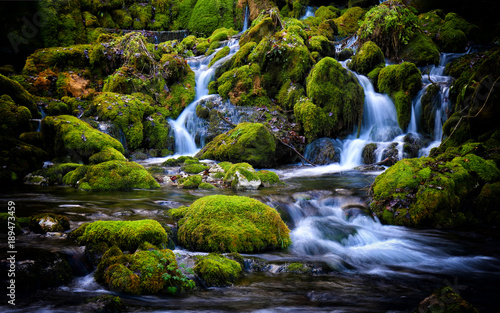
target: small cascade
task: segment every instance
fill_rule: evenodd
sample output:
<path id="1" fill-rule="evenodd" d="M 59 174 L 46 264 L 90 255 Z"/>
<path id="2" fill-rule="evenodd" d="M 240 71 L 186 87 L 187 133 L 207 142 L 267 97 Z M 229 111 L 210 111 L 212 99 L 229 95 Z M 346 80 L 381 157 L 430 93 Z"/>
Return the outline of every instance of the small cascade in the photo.
<path id="1" fill-rule="evenodd" d="M 46 116 L 46 115 L 45 111 L 44 111 L 42 106 L 37 106 L 37 108 L 41 116 L 41 118 L 39 119 L 32 119 L 30 120 L 36 123 L 36 132 L 40 132 L 41 130 L 41 122 Z"/>
<path id="2" fill-rule="evenodd" d="M 245 10 L 245 14 L 244 19 L 243 28 L 241 32 L 242 33 L 246 31 L 247 29 L 248 31 L 249 25 L 249 14 L 250 14 L 248 6 L 246 6 Z"/>
<path id="3" fill-rule="evenodd" d="M 306 9 L 306 11 L 304 15 L 300 17 L 300 20 L 303 20 L 309 17 L 314 17 L 315 15 L 315 7 L 309 6 L 307 6 Z"/>
<path id="4" fill-rule="evenodd" d="M 208 95 L 208 85 L 215 75 L 215 70 L 234 55 L 240 47 L 236 39 L 230 39 L 225 45 L 230 46 L 230 53 L 226 57 L 222 58 L 209 67 L 208 66 L 211 60 L 220 49 L 217 49 L 212 55 L 205 57 L 199 57 L 188 60 L 188 64 L 195 73 L 196 85 L 196 91 L 195 100 L 186 107 L 176 120 L 169 119 L 169 123 L 174 133 L 175 145 L 175 153 L 181 155 L 194 155 L 199 149 L 196 144 L 195 139 L 197 132 L 204 132 L 199 128 L 203 124 L 196 115 L 196 108 L 201 100 L 205 100 Z"/>

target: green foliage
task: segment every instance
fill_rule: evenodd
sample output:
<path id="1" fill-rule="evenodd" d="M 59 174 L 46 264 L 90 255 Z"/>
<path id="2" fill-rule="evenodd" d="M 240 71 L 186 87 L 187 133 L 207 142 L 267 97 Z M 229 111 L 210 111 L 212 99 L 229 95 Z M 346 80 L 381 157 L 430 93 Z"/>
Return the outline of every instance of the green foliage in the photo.
<path id="1" fill-rule="evenodd" d="M 420 70 L 412 63 L 404 62 L 400 64 L 387 66 L 380 71 L 378 78 L 378 88 L 380 92 L 387 93 L 394 100 L 398 116 L 398 121 L 400 128 L 405 129 L 408 125 L 411 118 L 411 103 L 412 99 L 419 91 L 422 85 Z"/>
<path id="2" fill-rule="evenodd" d="M 240 162 L 247 162 L 256 167 L 271 167 L 276 162 L 275 155 L 277 141 L 274 135 L 263 125 L 259 123 L 240 123 L 237 127 L 224 134 L 219 135 L 206 145 L 196 156 L 201 159 L 210 159 L 219 161 Z"/>
<path id="3" fill-rule="evenodd" d="M 86 167 L 85 171 L 79 171 L 75 173 L 71 172 L 68 173 L 68 178 L 64 177 L 63 182 L 77 182 L 74 186 L 84 190 L 92 191 L 115 190 L 148 189 L 155 189 L 161 187 L 158 183 L 142 165 L 132 162 L 113 160 Z"/>
<path id="4" fill-rule="evenodd" d="M 200 251 L 210 251 L 223 252 L 227 251 L 244 253 L 285 248 L 290 245 L 289 231 L 276 210 L 254 199 L 245 197 L 216 195 L 200 198 L 184 211 L 184 217 L 178 221 L 178 235 L 180 243 L 190 249 Z"/>
<path id="5" fill-rule="evenodd" d="M 98 221 L 84 224 L 72 232 L 81 245 L 94 244 L 104 242 L 110 246 L 116 245 L 119 249 L 134 252 L 144 241 L 160 247 L 168 243 L 168 236 L 161 224 L 153 220 L 139 220 L 135 221 Z"/>
<path id="6" fill-rule="evenodd" d="M 37 215 L 31 216 L 29 220 L 29 229 L 34 232 L 39 233 L 45 234 L 47 232 L 61 232 L 70 229 L 70 223 L 68 217 L 61 215 L 50 213 L 43 213 Z"/>
<path id="7" fill-rule="evenodd" d="M 379 5 L 374 7 L 367 12 L 365 18 L 358 31 L 358 35 L 362 41 L 371 40 L 381 48 L 385 56 L 391 58 L 398 58 L 400 51 L 404 45 L 408 44 L 413 36 L 419 29 L 417 16 L 408 8 L 400 2 L 396 0 L 391 0 L 383 2 Z"/>
<path id="8" fill-rule="evenodd" d="M 306 115 L 311 116 L 316 114 L 316 123 L 313 123 L 310 133 L 309 139 L 312 140 L 315 134 L 321 134 L 331 137 L 341 136 L 351 132 L 356 125 L 360 123 L 363 111 L 364 95 L 362 88 L 354 75 L 342 67 L 337 61 L 327 56 L 317 63 L 310 72 L 306 80 L 306 89 L 307 95 L 312 102 L 324 112 L 320 115 L 318 109 L 314 109 L 309 103 L 308 108 L 305 112 L 305 103 L 300 106 L 299 119 L 303 121 L 307 119 Z M 321 125 L 318 130 L 314 127 Z"/>
<path id="9" fill-rule="evenodd" d="M 88 124 L 75 117 L 67 115 L 61 115 L 54 117 L 48 116 L 42 120 L 42 131 L 46 146 L 51 148 L 50 152 L 57 156 L 64 157 L 69 156 L 76 161 L 82 161 L 86 162 L 91 155 L 101 151 L 107 147 L 111 147 L 123 153 L 124 149 L 121 143 L 117 140 L 93 128 Z"/>
<path id="10" fill-rule="evenodd" d="M 365 75 L 372 71 L 376 67 L 382 64 L 382 67 L 385 66 L 385 61 L 384 56 L 380 48 L 374 43 L 370 41 L 366 41 L 362 46 L 358 52 L 352 57 L 352 62 L 349 63 L 349 67 L 350 69 L 362 74 Z"/>
<path id="11" fill-rule="evenodd" d="M 206 286 L 215 286 L 220 287 L 232 285 L 241 273 L 242 269 L 238 262 L 228 259 L 219 254 L 212 253 L 206 256 L 200 256 L 196 261 L 194 269 L 194 272 L 205 282 Z"/>

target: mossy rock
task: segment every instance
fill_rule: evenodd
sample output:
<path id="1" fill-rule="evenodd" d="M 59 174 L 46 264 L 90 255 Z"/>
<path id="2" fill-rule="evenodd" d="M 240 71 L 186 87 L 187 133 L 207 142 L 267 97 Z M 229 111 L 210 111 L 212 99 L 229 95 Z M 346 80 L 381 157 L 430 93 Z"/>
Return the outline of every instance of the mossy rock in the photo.
<path id="1" fill-rule="evenodd" d="M 105 162 L 114 160 L 121 161 L 125 161 L 127 160 L 123 154 L 114 148 L 110 147 L 106 147 L 101 151 L 93 155 L 89 158 L 89 163 L 92 164 L 97 164 Z"/>
<path id="2" fill-rule="evenodd" d="M 425 158 L 401 160 L 377 177 L 372 187 L 373 191 L 373 200 L 371 208 L 383 222 L 391 224 L 422 227 L 427 226 L 450 228 L 458 227 L 472 221 L 465 214 L 463 207 L 467 200 L 484 181 L 494 181 L 500 177 L 500 173 L 494 162 L 485 160 L 475 155 L 467 155 L 462 157 L 439 159 Z"/>
<path id="3" fill-rule="evenodd" d="M 280 180 L 278 175 L 274 172 L 266 170 L 261 170 L 257 172 L 257 175 L 261 181 L 264 187 L 268 187 L 284 185 L 284 183 Z"/>
<path id="4" fill-rule="evenodd" d="M 435 117 L 436 111 L 441 105 L 440 100 L 441 102 L 440 87 L 437 85 L 433 84 L 428 86 L 423 95 L 421 99 L 422 113 L 420 122 L 420 126 L 423 132 L 434 136 Z"/>
<path id="5" fill-rule="evenodd" d="M 293 109 L 294 105 L 302 98 L 305 97 L 305 91 L 304 87 L 300 84 L 294 83 L 290 80 L 285 82 L 279 92 L 277 100 L 283 107 L 289 109 Z"/>
<path id="6" fill-rule="evenodd" d="M 402 129 L 406 129 L 408 127 L 411 117 L 411 106 L 413 97 L 416 96 L 422 85 L 421 72 L 413 63 L 405 62 L 400 64 L 387 66 L 380 71 L 378 78 L 378 88 L 380 92 L 388 94 L 394 101 L 397 112 L 399 125 Z"/>
<path id="7" fill-rule="evenodd" d="M 106 252 L 99 264 L 97 270 L 94 275 L 96 280 L 101 283 L 105 283 L 110 289 L 131 294 L 154 294 L 161 293 L 176 294 L 193 289 L 195 287 L 195 283 L 187 278 L 181 271 L 178 266 L 173 252 L 168 249 L 158 249 L 145 241 L 144 247 L 132 254 L 124 254 L 115 246 Z"/>
<path id="8" fill-rule="evenodd" d="M 82 175 L 78 180 L 76 187 L 83 190 L 92 191 L 117 190 L 146 189 L 156 189 L 160 187 L 159 184 L 143 166 L 137 163 L 124 161 L 113 160 L 89 166 L 85 172 L 78 172 L 78 174 Z M 71 172 L 66 175 L 70 175 L 74 172 Z M 73 182 L 76 177 L 73 177 Z"/>
<path id="9" fill-rule="evenodd" d="M 225 46 L 215 54 L 215 55 L 211 60 L 208 66 L 209 67 L 210 67 L 219 60 L 228 55 L 229 55 L 230 51 L 230 50 L 229 46 Z"/>
<path id="10" fill-rule="evenodd" d="M 63 71 L 64 70 L 73 70 L 76 68 L 84 68 L 90 66 L 90 61 L 89 56 L 92 49 L 92 45 L 82 44 L 63 48 L 63 47 L 46 48 L 37 50 L 27 58 L 25 66 L 23 69 L 23 74 L 28 75 L 35 75 L 47 69 Z"/>
<path id="11" fill-rule="evenodd" d="M 237 127 L 227 132 L 216 137 L 203 148 L 196 156 L 201 159 L 210 159 L 220 161 L 227 161 L 235 163 L 242 162 L 247 162 L 256 167 L 271 167 L 276 164 L 275 155 L 277 143 L 277 139 L 263 124 L 257 123 L 240 123 Z"/>
<path id="12" fill-rule="evenodd" d="M 0 136 L 0 155 L 2 156 L 0 159 L 0 185 L 4 187 L 11 187 L 22 183 L 25 175 L 43 167 L 43 162 L 47 160 L 49 156 L 45 151 L 37 147 L 12 138 L 13 137 Z"/>
<path id="13" fill-rule="evenodd" d="M 125 312 L 126 308 L 119 296 L 115 296 L 107 294 L 105 295 L 101 295 L 93 298 L 89 300 L 88 306 L 92 307 L 95 312 L 106 313 L 118 313 Z"/>
<path id="14" fill-rule="evenodd" d="M 366 41 L 362 46 L 358 52 L 352 57 L 352 61 L 349 65 L 349 68 L 361 74 L 366 75 L 379 65 L 385 63 L 384 56 L 381 49 L 374 43 L 370 41 Z"/>
<path id="15" fill-rule="evenodd" d="M 194 271 L 199 278 L 204 282 L 207 287 L 223 287 L 232 285 L 241 274 L 242 270 L 241 265 L 237 262 L 226 258 L 219 254 L 212 253 L 206 256 L 200 256 L 196 261 Z"/>
<path id="16" fill-rule="evenodd" d="M 45 177 L 49 185 L 63 185 L 63 177 L 68 173 L 83 165 L 72 163 L 64 163 L 62 164 L 55 164 L 49 167 L 44 168 L 33 172 L 33 175 Z"/>
<path id="17" fill-rule="evenodd" d="M 400 3 L 402 2 L 395 0 L 391 0 L 383 2 L 379 5 L 372 8 L 367 12 L 363 21 L 361 24 L 357 33 L 362 42 L 369 40 L 374 42 L 382 51 L 387 58 L 394 59 L 399 59 L 401 50 L 407 45 L 418 30 L 418 18 L 411 9 Z"/>
<path id="18" fill-rule="evenodd" d="M 480 32 L 477 26 L 469 23 L 457 14 L 452 12 L 451 12 L 446 15 L 444 23 L 442 27 L 439 32 L 439 36 L 437 42 L 442 52 L 465 52 L 465 49 L 470 39 L 474 38 L 474 32 Z"/>
<path id="19" fill-rule="evenodd" d="M 186 189 L 197 189 L 202 182 L 202 176 L 200 175 L 191 175 L 184 178 L 179 179 L 178 183 L 179 188 Z"/>
<path id="20" fill-rule="evenodd" d="M 98 221 L 84 224 L 72 232 L 72 236 L 76 238 L 81 245 L 95 244 L 103 242 L 111 246 L 115 245 L 124 251 L 134 252 L 143 242 L 148 242 L 159 247 L 168 244 L 168 235 L 163 227 L 157 221 L 145 219 L 147 220 L 127 221 Z"/>
<path id="21" fill-rule="evenodd" d="M 347 10 L 339 17 L 334 19 L 335 23 L 339 26 L 338 30 L 339 36 L 344 37 L 352 35 L 357 31 L 359 27 L 359 23 L 364 19 L 366 12 L 365 10 L 359 7 L 352 7 Z"/>
<path id="22" fill-rule="evenodd" d="M 480 312 L 469 303 L 460 296 L 452 287 L 444 287 L 438 290 L 437 290 L 430 296 L 426 298 L 419 304 L 418 309 L 414 312 L 445 313 L 476 313 Z"/>
<path id="23" fill-rule="evenodd" d="M 20 108 L 24 107 L 28 109 L 30 113 L 34 118 L 39 116 L 37 108 L 34 97 L 27 91 L 18 82 L 11 79 L 1 74 L 0 75 L 0 88 L 2 95 L 7 95 L 11 98 L 9 102 L 13 102 Z M 3 96 L 2 102 L 9 100 Z"/>
<path id="24" fill-rule="evenodd" d="M 61 215 L 49 213 L 43 213 L 33 216 L 31 216 L 29 222 L 29 229 L 34 232 L 44 234 L 48 232 L 61 232 L 70 229 L 70 223 L 68 217 Z"/>
<path id="25" fill-rule="evenodd" d="M 195 164 L 184 164 L 181 168 L 182 171 L 189 174 L 197 174 L 201 172 L 203 172 L 209 169 L 210 167 L 206 165 L 199 163 Z"/>
<path id="26" fill-rule="evenodd" d="M 224 178 L 224 183 L 230 183 L 232 189 L 237 191 L 240 190 L 257 190 L 261 186 L 261 182 L 259 177 L 252 166 L 247 163 L 238 163 L 236 164 L 232 164 L 226 171 Z"/>
<path id="27" fill-rule="evenodd" d="M 307 46 L 310 52 L 316 52 L 321 56 L 333 56 L 334 54 L 334 50 L 332 45 L 327 37 L 320 35 L 316 36 L 313 36 L 309 38 L 307 42 Z"/>
<path id="28" fill-rule="evenodd" d="M 210 183 L 206 182 L 202 182 L 198 187 L 198 189 L 206 190 L 210 190 L 217 189 L 217 187 Z"/>
<path id="29" fill-rule="evenodd" d="M 188 27 L 191 32 L 206 34 L 206 35 L 210 34 L 215 30 L 222 27 L 231 28 L 236 28 L 234 21 L 235 14 L 234 10 L 233 1 L 229 0 L 223 0 L 216 2 L 209 0 L 198 0 L 192 11 L 191 16 L 189 20 Z"/>
<path id="30" fill-rule="evenodd" d="M 162 163 L 163 166 L 177 166 L 182 165 L 182 164 L 187 162 L 187 164 L 194 164 L 199 163 L 199 160 L 200 159 L 189 156 L 181 156 L 177 158 L 171 158 Z"/>
<path id="31" fill-rule="evenodd" d="M 46 147 L 51 147 L 51 153 L 56 156 L 63 157 L 70 156 L 73 160 L 86 162 L 91 155 L 101 151 L 107 147 L 111 147 L 123 153 L 124 149 L 121 143 L 117 140 L 108 135 L 101 132 L 93 128 L 85 122 L 73 116 L 64 115 L 54 117 L 48 116 L 42 120 L 42 132 Z"/>
<path id="32" fill-rule="evenodd" d="M 480 193 L 474 202 L 475 215 L 488 224 L 493 225 L 500 226 L 500 185 L 499 181 L 494 183 L 489 183 L 484 185 Z"/>
<path id="33" fill-rule="evenodd" d="M 428 65 L 438 65 L 440 60 L 440 56 L 439 51 L 436 45 L 430 38 L 420 32 L 419 34 L 416 34 L 402 50 L 400 55 L 403 60 L 414 63 L 416 66 L 421 67 Z"/>
<path id="34" fill-rule="evenodd" d="M 22 133 L 32 131 L 33 129 L 30 121 L 32 117 L 31 113 L 27 107 L 17 105 L 9 95 L 5 94 L 0 96 L 0 128 L 4 136 L 8 136 L 16 138 Z"/>
<path id="35" fill-rule="evenodd" d="M 345 135 L 351 133 L 357 125 L 359 126 L 363 112 L 364 98 L 364 94 L 363 90 L 355 76 L 342 67 L 335 59 L 329 57 L 325 57 L 312 68 L 306 80 L 306 89 L 307 95 L 315 105 L 323 111 L 322 118 L 318 115 L 316 119 L 320 119 L 322 124 L 320 129 L 310 131 L 313 133 L 318 133 L 324 136 L 333 137 Z M 306 121 L 306 117 L 303 116 L 298 118 L 302 122 Z M 314 136 L 309 136 L 309 140 L 315 140 Z"/>
<path id="36" fill-rule="evenodd" d="M 256 200 L 247 197 L 214 195 L 201 198 L 197 200 L 182 212 L 183 218 L 178 221 L 178 237 L 181 244 L 190 249 L 199 251 L 227 252 L 225 251 L 245 253 L 278 249 L 284 249 L 290 245 L 289 230 L 282 220 L 276 210 Z"/>
<path id="37" fill-rule="evenodd" d="M 275 30 L 275 26 L 271 18 L 263 18 L 259 23 L 252 27 L 246 32 L 242 36 L 239 42 L 242 47 L 246 44 L 250 42 L 258 43 L 264 38 L 269 36 L 273 34 Z"/>

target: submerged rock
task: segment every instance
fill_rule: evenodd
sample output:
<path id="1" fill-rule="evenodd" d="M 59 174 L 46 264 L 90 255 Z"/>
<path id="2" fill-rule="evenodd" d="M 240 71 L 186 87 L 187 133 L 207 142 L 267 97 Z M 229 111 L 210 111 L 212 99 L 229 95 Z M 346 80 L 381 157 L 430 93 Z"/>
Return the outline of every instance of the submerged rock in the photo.
<path id="1" fill-rule="evenodd" d="M 190 249 L 202 251 L 251 253 L 252 252 L 280 249 L 290 246 L 289 230 L 282 220 L 276 210 L 256 200 L 247 197 L 214 195 L 201 198 L 197 200 L 190 206 L 172 210 L 175 216 L 182 218 L 178 221 L 178 237 L 181 244 Z"/>
<path id="2" fill-rule="evenodd" d="M 304 155 L 304 157 L 313 163 L 313 164 L 322 165 L 339 162 L 341 149 L 340 151 L 339 141 L 333 139 L 327 138 L 321 138 L 314 141 L 307 146 Z"/>
<path id="3" fill-rule="evenodd" d="M 48 232 L 61 232 L 69 229 L 70 225 L 68 217 L 61 215 L 49 213 L 43 213 L 33 216 L 31 216 L 29 222 L 29 229 L 34 232 L 44 234 Z"/>

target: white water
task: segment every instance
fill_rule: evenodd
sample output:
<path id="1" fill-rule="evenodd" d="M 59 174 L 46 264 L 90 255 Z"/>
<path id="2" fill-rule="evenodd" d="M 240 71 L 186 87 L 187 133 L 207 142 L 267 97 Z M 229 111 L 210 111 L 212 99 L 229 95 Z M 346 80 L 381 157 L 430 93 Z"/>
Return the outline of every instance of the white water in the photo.
<path id="1" fill-rule="evenodd" d="M 492 258 L 480 256 L 456 256 L 456 245 L 441 238 L 437 245 L 434 238 L 430 233 L 411 232 L 403 227 L 382 225 L 378 221 L 362 213 L 361 209 L 352 207 L 363 207 L 362 199 L 346 197 L 326 197 L 309 200 L 299 200 L 287 207 L 297 227 L 291 231 L 292 245 L 290 249 L 291 253 L 297 255 L 305 262 L 316 260 L 326 261 L 331 268 L 339 270 L 352 270 L 365 273 L 380 275 L 416 275 L 420 271 L 432 273 L 467 273 L 480 272 L 479 268 L 494 260 Z M 351 208 L 345 209 L 348 204 Z"/>
<path id="2" fill-rule="evenodd" d="M 307 6 L 306 9 L 306 11 L 304 15 L 300 17 L 300 20 L 303 20 L 309 17 L 314 17 L 315 15 L 315 7 L 309 6 Z"/>
<path id="3" fill-rule="evenodd" d="M 249 14 L 250 14 L 248 6 L 246 6 L 245 10 L 245 14 L 244 19 L 243 28 L 241 32 L 242 33 L 246 31 L 247 29 L 248 31 L 249 23 Z"/>
<path id="4" fill-rule="evenodd" d="M 206 99 L 208 95 L 208 85 L 214 77 L 215 69 L 231 58 L 239 50 L 239 45 L 237 39 L 231 39 L 226 44 L 230 49 L 230 53 L 216 62 L 210 68 L 208 66 L 211 60 L 221 48 L 217 49 L 214 53 L 206 57 L 199 57 L 188 60 L 188 64 L 195 73 L 196 85 L 195 89 L 196 93 L 194 101 L 185 108 L 176 120 L 169 119 L 169 123 L 173 129 L 175 144 L 175 155 L 195 155 L 199 150 L 195 141 L 195 136 L 199 128 L 200 119 L 196 115 L 196 108 L 200 101 Z"/>

